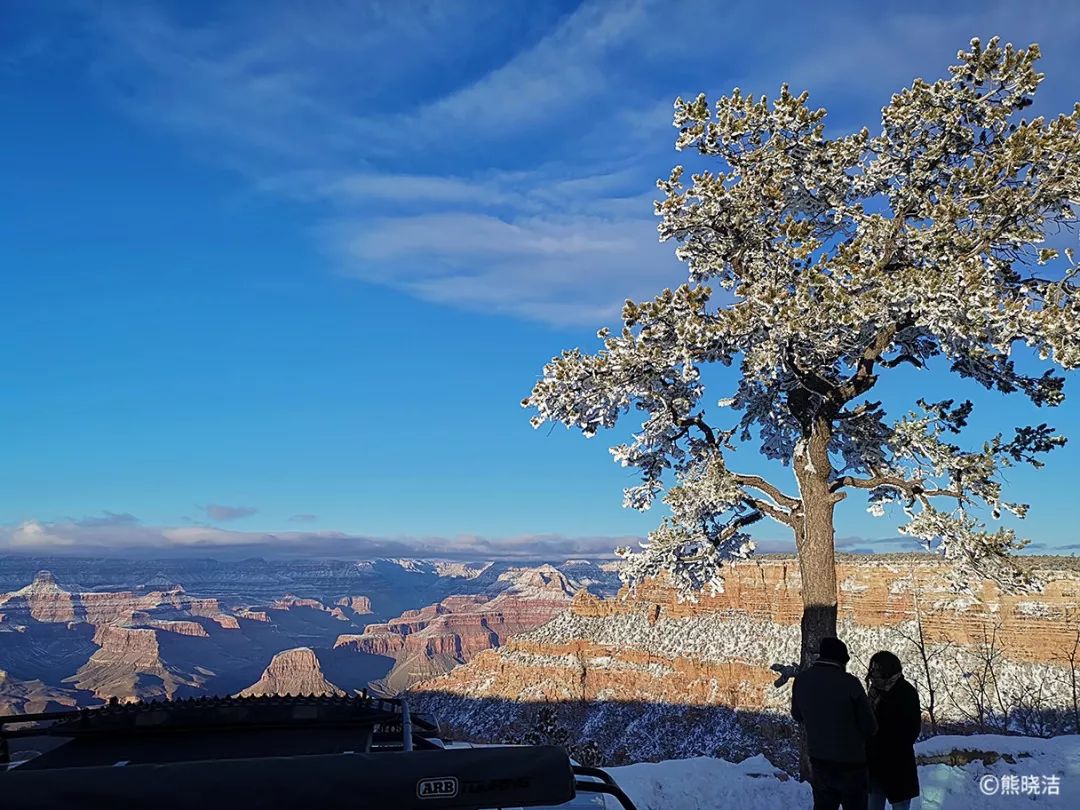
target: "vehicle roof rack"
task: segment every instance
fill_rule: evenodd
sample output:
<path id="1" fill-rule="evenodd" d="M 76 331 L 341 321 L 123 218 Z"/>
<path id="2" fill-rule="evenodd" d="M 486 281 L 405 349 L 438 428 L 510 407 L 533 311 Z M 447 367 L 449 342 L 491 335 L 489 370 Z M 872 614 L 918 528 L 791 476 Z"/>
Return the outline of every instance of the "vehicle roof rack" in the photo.
<path id="1" fill-rule="evenodd" d="M 45 751 L 0 773 L 0 793 L 10 805 L 28 810 L 77 806 L 116 806 L 187 810 L 194 804 L 232 809 L 289 807 L 321 801 L 338 807 L 344 795 L 357 807 L 392 807 L 471 808 L 561 806 L 582 794 L 606 794 L 630 810 L 633 804 L 606 772 L 573 764 L 563 748 L 548 746 L 449 747 L 440 737 L 438 723 L 427 715 L 411 713 L 407 700 L 371 697 L 365 693 L 353 696 L 284 696 L 211 698 L 110 704 L 95 708 L 0 717 L 0 764 L 8 759 L 8 743 L 30 739 Z"/>

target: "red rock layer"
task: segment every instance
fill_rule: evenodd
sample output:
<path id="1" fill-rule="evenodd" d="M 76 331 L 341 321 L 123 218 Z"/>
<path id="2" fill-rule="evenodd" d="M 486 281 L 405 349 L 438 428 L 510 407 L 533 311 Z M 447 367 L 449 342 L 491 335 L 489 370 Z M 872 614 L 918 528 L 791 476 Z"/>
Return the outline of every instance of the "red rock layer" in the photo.
<path id="1" fill-rule="evenodd" d="M 761 657 L 732 655 L 728 661 L 715 659 L 716 638 L 726 633 L 731 637 L 767 631 L 796 640 L 802 607 L 797 563 L 793 560 L 767 559 L 734 565 L 725 576 L 725 592 L 712 596 L 701 595 L 697 602 L 681 601 L 670 587 L 654 580 L 611 600 L 578 593 L 569 615 L 581 618 L 577 625 L 563 617 L 525 636 L 512 639 L 499 649 L 481 652 L 446 676 L 424 681 L 416 688 L 469 696 L 538 700 L 635 700 L 776 709 L 787 693 L 773 688 L 777 675 Z M 1004 658 L 1017 664 L 1059 664 L 1076 639 L 1080 610 L 1080 572 L 1071 566 L 1039 561 L 1045 585 L 1037 592 L 1023 595 L 1003 594 L 990 582 L 976 587 L 976 599 L 960 598 L 947 587 L 947 568 L 937 561 L 902 558 L 841 560 L 838 571 L 840 619 L 865 629 L 869 637 L 920 617 L 928 643 L 950 642 L 958 648 L 972 648 L 993 633 Z M 646 628 L 673 621 L 666 633 L 681 633 L 675 654 L 633 637 L 633 627 Z M 599 643 L 588 634 L 598 618 L 606 628 L 619 625 L 630 629 L 617 643 Z"/>
<path id="2" fill-rule="evenodd" d="M 357 651 L 396 658 L 398 665 L 385 682 L 392 692 L 407 688 L 416 680 L 446 671 L 458 664 L 472 660 L 477 654 L 504 644 L 510 637 L 542 625 L 569 607 L 573 591 L 564 575 L 550 566 L 512 572 L 509 586 L 494 598 L 481 595 L 453 595 L 436 604 L 403 612 L 401 616 L 388 622 L 367 625 L 362 634 L 341 634 L 334 647 L 353 646 Z"/>
<path id="3" fill-rule="evenodd" d="M 979 642 L 987 628 L 996 626 L 999 641 L 1013 659 L 1045 662 L 1049 654 L 1073 644 L 1080 619 L 1080 572 L 1070 568 L 1043 568 L 1038 573 L 1046 582 L 1037 593 L 1005 594 L 989 580 L 974 587 L 974 599 L 962 598 L 948 588 L 947 567 L 940 562 L 898 558 L 878 561 L 871 557 L 861 560 L 844 559 L 838 563 L 839 616 L 865 627 L 891 626 L 915 618 L 917 604 L 927 641 L 969 645 Z M 765 560 L 736 564 L 727 570 L 724 592 L 715 596 L 700 595 L 697 602 L 681 601 L 670 587 L 655 581 L 640 585 L 631 596 L 624 589 L 616 599 L 602 600 L 583 592 L 576 599 L 572 611 L 581 616 L 605 616 L 645 609 L 660 617 L 676 618 L 709 613 L 735 612 L 787 625 L 798 625 L 802 611 L 799 569 L 795 560 Z"/>

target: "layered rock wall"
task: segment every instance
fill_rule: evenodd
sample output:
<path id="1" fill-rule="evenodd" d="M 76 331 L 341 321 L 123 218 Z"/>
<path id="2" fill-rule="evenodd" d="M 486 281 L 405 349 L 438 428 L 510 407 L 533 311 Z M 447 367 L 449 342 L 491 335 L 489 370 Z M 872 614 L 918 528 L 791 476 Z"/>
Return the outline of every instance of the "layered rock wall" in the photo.
<path id="1" fill-rule="evenodd" d="M 664 583 L 652 582 L 610 600 L 579 593 L 570 609 L 539 628 L 510 639 L 501 648 L 480 653 L 468 664 L 443 677 L 422 682 L 418 689 L 486 699 L 581 701 L 636 701 L 785 711 L 791 694 L 786 688 L 777 688 L 773 665 L 788 665 L 798 660 L 801 601 L 797 563 L 788 559 L 767 559 L 734 565 L 726 575 L 724 593 L 684 602 Z M 1001 693 L 1003 702 L 1021 702 L 1037 690 L 1043 705 L 1066 707 L 1071 699 L 1065 659 L 1077 643 L 1080 614 L 1080 574 L 1069 561 L 1031 560 L 1043 584 L 1036 592 L 1022 595 L 1003 594 L 991 583 L 980 584 L 971 595 L 959 596 L 949 589 L 946 569 L 940 562 L 915 557 L 843 559 L 839 566 L 839 632 L 852 650 L 851 670 L 862 676 L 869 656 L 878 649 L 891 649 L 903 659 L 907 676 L 928 696 L 928 685 L 936 690 L 938 714 L 962 718 L 974 712 L 970 672 L 980 672 L 979 662 L 993 661 L 992 683 L 979 683 L 984 693 Z"/>
<path id="2" fill-rule="evenodd" d="M 551 565 L 532 569 L 516 569 L 500 575 L 495 584 L 502 588 L 494 598 L 484 595 L 455 595 L 423 608 L 406 610 L 398 618 L 385 622 L 366 625 L 363 634 L 341 634 L 335 644 L 336 648 L 351 647 L 357 651 L 396 658 L 397 663 L 393 671 L 376 688 L 388 693 L 395 693 L 407 688 L 419 680 L 449 671 L 486 650 L 497 648 L 513 636 L 539 626 L 568 609 L 575 593 L 586 593 Z"/>

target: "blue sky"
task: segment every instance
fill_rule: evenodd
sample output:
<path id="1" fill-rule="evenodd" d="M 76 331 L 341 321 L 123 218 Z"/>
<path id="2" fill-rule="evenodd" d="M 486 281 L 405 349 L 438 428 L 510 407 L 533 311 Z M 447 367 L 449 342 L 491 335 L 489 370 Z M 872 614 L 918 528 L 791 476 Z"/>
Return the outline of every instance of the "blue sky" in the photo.
<path id="1" fill-rule="evenodd" d="M 656 243 L 652 185 L 677 162 L 670 119 L 674 96 L 742 89 L 772 94 L 783 80 L 829 109 L 832 133 L 876 125 L 881 104 L 916 75 L 935 79 L 973 34 L 1042 44 L 1047 75 L 1037 112 L 1067 111 L 1076 99 L 1080 8 L 1069 2 L 998 3 L 754 4 L 619 2 L 108 3 L 7 0 L 0 15 L 0 154 L 6 193 L 0 196 L 0 261 L 4 282 L 0 412 L 0 548 L 95 549 L 110 546 L 275 545 L 320 551 L 348 538 L 377 538 L 420 553 L 554 553 L 607 550 L 617 538 L 645 534 L 661 517 L 621 509 L 621 489 L 631 481 L 605 450 L 623 434 L 586 439 L 559 429 L 534 431 L 519 403 L 548 359 L 567 346 L 595 349 L 595 329 L 615 323 L 622 299 L 648 297 L 684 277 L 670 247 Z M 1037 474 L 1014 472 L 1012 495 L 1034 504 L 1024 532 L 1045 548 L 1065 549 L 1078 542 L 1063 508 L 1080 466 L 1076 440 Z M 912 389 L 976 398 L 978 437 L 1035 419 L 1080 434 L 1075 403 L 1044 414 L 938 376 L 895 380 L 884 393 L 891 404 Z M 837 527 L 845 548 L 896 535 L 895 521 L 872 519 L 859 504 L 843 504 Z M 708 399 L 728 395 L 722 373 Z M 780 528 L 765 527 L 761 539 L 783 540 Z M 744 469 L 769 469 L 751 456 Z"/>

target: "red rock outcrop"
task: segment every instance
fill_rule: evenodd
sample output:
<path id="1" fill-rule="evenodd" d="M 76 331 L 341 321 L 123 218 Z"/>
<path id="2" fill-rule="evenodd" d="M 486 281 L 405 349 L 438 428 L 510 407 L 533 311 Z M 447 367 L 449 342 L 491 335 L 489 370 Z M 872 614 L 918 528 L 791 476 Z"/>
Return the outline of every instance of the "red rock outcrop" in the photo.
<path id="1" fill-rule="evenodd" d="M 950 589 L 946 576 L 948 569 L 940 561 L 912 556 L 905 558 L 846 557 L 838 561 L 839 617 L 862 627 L 892 626 L 916 617 L 917 607 L 927 641 L 971 645 L 981 640 L 986 629 L 996 625 L 999 643 L 1015 658 L 1034 662 L 1046 661 L 1049 652 L 1063 649 L 1076 638 L 1076 624 L 1080 617 L 1080 572 L 1063 557 L 1061 567 L 1052 560 L 1032 560 L 1045 584 L 1036 593 L 1005 594 L 990 580 L 975 585 L 971 596 L 958 595 Z M 732 612 L 787 625 L 798 625 L 802 613 L 800 576 L 796 560 L 766 560 L 732 565 L 725 577 L 724 592 L 713 596 L 701 593 L 697 602 L 681 601 L 671 588 L 656 581 L 642 584 L 630 598 L 624 589 L 616 599 L 602 601 L 583 593 L 573 607 L 576 615 L 604 617 L 640 610 L 644 605 L 658 617 L 674 618 Z"/>
<path id="2" fill-rule="evenodd" d="M 294 608 L 307 608 L 324 612 L 341 621 L 350 622 L 349 618 L 340 607 L 331 608 L 318 599 L 299 597 L 293 594 L 288 594 L 275 600 L 270 604 L 270 608 L 278 610 L 288 610 Z M 342 604 L 339 599 L 338 605 Z"/>
<path id="3" fill-rule="evenodd" d="M 240 618 L 267 623 L 270 622 L 270 617 L 266 611 L 256 610 L 249 608 L 241 608 L 235 611 L 235 615 Z"/>
<path id="4" fill-rule="evenodd" d="M 74 623 L 84 622 L 99 627 L 105 625 L 132 625 L 154 620 L 169 620 L 192 616 L 211 619 L 225 629 L 238 629 L 236 618 L 224 610 L 217 598 L 195 598 L 188 596 L 179 586 L 167 591 L 134 592 L 130 591 L 87 592 L 70 592 L 61 587 L 49 571 L 39 571 L 30 585 L 9 593 L 0 594 L 0 605 L 4 606 L 12 623 L 18 624 L 20 617 L 48 623 Z"/>
<path id="5" fill-rule="evenodd" d="M 350 609 L 354 613 L 360 615 L 372 614 L 371 602 L 367 596 L 346 596 L 337 600 L 336 605 Z"/>
<path id="6" fill-rule="evenodd" d="M 240 696 L 280 695 L 344 695 L 344 692 L 325 678 L 318 659 L 311 648 L 299 647 L 280 652 L 275 655 L 257 682 L 239 693 Z"/>
<path id="7" fill-rule="evenodd" d="M 0 596 L 7 617 L 15 629 L 35 635 L 35 622 L 64 625 L 72 632 L 72 645 L 85 644 L 87 625 L 93 628 L 92 642 L 99 647 L 70 675 L 75 666 L 66 664 L 55 672 L 58 681 L 89 691 L 101 698 L 117 697 L 123 699 L 171 697 L 181 687 L 199 688 L 213 673 L 190 661 L 171 666 L 162 660 L 157 634 L 168 633 L 197 638 L 209 638 L 208 625 L 195 619 L 210 620 L 225 629 L 239 629 L 237 619 L 224 610 L 216 598 L 192 598 L 178 586 L 166 591 L 132 591 L 84 592 L 62 588 L 48 571 L 39 571 L 30 585 Z M 39 655 L 48 655 L 50 649 L 63 650 L 63 644 L 52 630 L 41 630 L 53 647 L 43 647 Z M 56 695 L 64 695 L 64 689 L 56 683 Z M 32 671 L 48 671 L 46 666 Z M 67 693 L 68 701 L 76 698 Z"/>
<path id="8" fill-rule="evenodd" d="M 103 650 L 115 655 L 138 658 L 145 662 L 152 664 L 158 662 L 159 650 L 156 632 L 152 629 L 146 628 L 138 629 L 109 625 L 101 625 L 96 629 L 93 641 Z"/>
<path id="9" fill-rule="evenodd" d="M 773 685 L 778 676 L 769 666 L 797 661 L 801 607 L 799 571 L 795 560 L 768 558 L 732 566 L 725 577 L 725 592 L 713 596 L 701 595 L 697 602 L 680 601 L 676 593 L 664 583 L 651 582 L 611 600 L 579 593 L 570 610 L 537 629 L 513 638 L 498 649 L 483 652 L 445 676 L 425 681 L 416 688 L 467 696 L 538 700 L 641 700 L 649 702 L 782 709 L 790 693 Z M 915 641 L 919 622 L 928 648 L 939 651 L 930 674 L 941 695 L 994 646 L 1004 684 L 1052 683 L 1044 694 L 1049 706 L 1067 701 L 1068 679 L 1063 660 L 1077 638 L 1080 615 L 1080 570 L 1067 560 L 1029 559 L 1044 584 L 1037 592 L 1024 595 L 1003 594 L 991 582 L 977 585 L 974 597 L 960 597 L 949 589 L 943 563 L 913 555 L 882 558 L 850 556 L 839 561 L 840 632 L 853 652 L 852 669 L 861 673 L 871 652 L 890 648 L 899 654 L 912 681 L 923 677 Z"/>
<path id="10" fill-rule="evenodd" d="M 216 623 L 225 630 L 235 630 L 239 629 L 239 624 L 237 619 L 235 616 L 225 613 L 220 613 L 210 617 Z"/>
<path id="11" fill-rule="evenodd" d="M 112 625 L 102 625 L 96 628 L 94 641 L 101 646 L 76 673 L 65 681 L 76 688 L 91 691 L 99 698 L 106 699 L 116 696 L 123 701 L 170 698 L 183 686 L 198 687 L 201 681 L 198 676 L 179 672 L 167 666 L 161 657 L 157 634 L 162 631 L 148 628 L 131 628 Z"/>
<path id="12" fill-rule="evenodd" d="M 285 610 L 296 607 L 305 607 L 323 611 L 329 611 L 329 608 L 320 601 L 312 598 L 302 598 L 292 594 L 287 594 L 271 602 L 270 608 Z"/>
<path id="13" fill-rule="evenodd" d="M 420 679 L 446 672 L 486 650 L 500 646 L 510 637 L 541 625 L 569 607 L 575 590 L 563 574 L 550 565 L 533 569 L 517 569 L 500 577 L 501 592 L 493 598 L 481 595 L 457 595 L 448 597 L 439 603 L 416 610 L 407 610 L 399 617 L 388 622 L 367 625 L 362 634 L 341 634 L 334 648 L 350 646 L 361 652 L 392 657 L 397 661 L 393 671 L 376 687 L 392 693 L 404 690 Z"/>
<path id="14" fill-rule="evenodd" d="M 148 627 L 191 637 L 196 637 L 207 638 L 209 635 L 203 625 L 193 621 L 177 620 L 151 620 L 144 623 Z"/>

